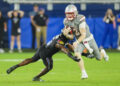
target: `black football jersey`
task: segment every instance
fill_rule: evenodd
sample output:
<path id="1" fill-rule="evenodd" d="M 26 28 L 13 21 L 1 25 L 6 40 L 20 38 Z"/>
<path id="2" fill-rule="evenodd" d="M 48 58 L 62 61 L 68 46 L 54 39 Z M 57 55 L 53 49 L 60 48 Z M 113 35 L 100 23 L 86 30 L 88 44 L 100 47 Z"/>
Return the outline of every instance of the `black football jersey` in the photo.
<path id="1" fill-rule="evenodd" d="M 53 57 L 51 56 L 59 51 L 59 49 L 54 46 L 58 43 L 62 45 L 65 45 L 66 44 L 68 40 L 63 34 L 62 32 L 61 34 L 60 34 L 56 36 L 49 42 L 45 45 L 44 46 L 42 50 L 41 48 L 42 54 L 41 52 L 43 58 L 44 57 Z"/>

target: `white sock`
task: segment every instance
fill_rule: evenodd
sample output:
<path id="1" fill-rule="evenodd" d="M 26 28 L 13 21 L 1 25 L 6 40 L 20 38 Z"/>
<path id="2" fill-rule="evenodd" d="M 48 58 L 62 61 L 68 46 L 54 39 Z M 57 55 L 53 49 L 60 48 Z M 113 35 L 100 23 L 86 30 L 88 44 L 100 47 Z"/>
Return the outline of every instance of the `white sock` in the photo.
<path id="1" fill-rule="evenodd" d="M 82 74 L 87 74 L 85 70 L 82 70 Z"/>

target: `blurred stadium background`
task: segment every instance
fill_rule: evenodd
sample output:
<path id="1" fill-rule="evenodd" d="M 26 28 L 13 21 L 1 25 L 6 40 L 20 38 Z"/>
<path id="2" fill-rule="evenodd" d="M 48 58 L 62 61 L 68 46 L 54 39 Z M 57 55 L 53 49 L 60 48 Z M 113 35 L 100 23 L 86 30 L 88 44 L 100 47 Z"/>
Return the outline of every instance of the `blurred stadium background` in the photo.
<path id="1" fill-rule="evenodd" d="M 64 26 L 63 25 L 63 19 L 65 16 L 64 11 L 66 6 L 70 3 L 72 3 L 76 5 L 78 9 L 79 13 L 80 13 L 86 16 L 86 20 L 88 24 L 90 27 L 91 32 L 93 33 L 95 38 L 98 45 L 99 47 L 101 44 L 101 43 L 104 31 L 104 25 L 103 18 L 107 9 L 110 8 L 112 9 L 116 17 L 119 13 L 120 7 L 119 2 L 120 4 L 120 0 L 99 0 L 101 1 L 95 0 L 0 0 L 0 8 L 3 13 L 3 15 L 7 17 L 7 12 L 14 9 L 19 9 L 24 11 L 25 13 L 25 15 L 23 19 L 22 17 L 21 24 L 21 30 L 22 28 L 21 38 L 22 48 L 31 48 L 31 30 L 30 19 L 29 12 L 33 10 L 33 4 L 38 4 L 40 8 L 44 8 L 45 9 L 45 13 L 49 16 L 49 20 L 47 32 L 47 42 L 51 40 L 52 38 L 52 37 L 61 32 L 61 30 Z M 8 46 L 10 43 L 10 36 L 11 26 L 11 22 L 8 18 L 8 32 L 4 39 L 5 41 L 5 47 L 10 47 Z M 113 33 L 114 33 L 114 37 L 113 48 L 117 48 L 117 42 L 118 36 L 117 29 L 115 29 Z M 108 38 L 104 46 L 106 48 L 110 47 L 109 46 L 109 41 Z M 26 39 L 27 37 L 27 41 Z"/>

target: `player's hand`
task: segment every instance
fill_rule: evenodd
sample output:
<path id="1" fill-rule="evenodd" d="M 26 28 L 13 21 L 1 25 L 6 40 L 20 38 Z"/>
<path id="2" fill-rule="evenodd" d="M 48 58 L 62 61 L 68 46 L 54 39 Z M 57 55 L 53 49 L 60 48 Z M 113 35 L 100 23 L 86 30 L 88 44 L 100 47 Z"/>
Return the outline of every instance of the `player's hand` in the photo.
<path id="1" fill-rule="evenodd" d="M 80 59 L 75 56 L 74 56 L 69 52 L 66 54 L 72 59 L 77 62 L 81 61 L 80 60 Z"/>
<path id="2" fill-rule="evenodd" d="M 70 30 L 66 28 L 63 29 L 63 34 L 66 35 L 70 32 Z"/>
<path id="3" fill-rule="evenodd" d="M 71 30 L 71 28 L 69 27 L 66 28 L 66 26 L 63 30 L 64 35 L 65 34 L 68 34 Z"/>

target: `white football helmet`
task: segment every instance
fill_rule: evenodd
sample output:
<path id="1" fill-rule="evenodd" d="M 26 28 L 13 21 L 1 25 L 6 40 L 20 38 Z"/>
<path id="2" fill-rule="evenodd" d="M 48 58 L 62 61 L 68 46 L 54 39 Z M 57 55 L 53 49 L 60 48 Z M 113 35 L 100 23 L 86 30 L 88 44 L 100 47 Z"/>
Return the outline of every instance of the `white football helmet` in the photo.
<path id="1" fill-rule="evenodd" d="M 66 18 L 71 21 L 72 20 L 76 17 L 78 13 L 77 8 L 75 5 L 71 4 L 69 5 L 65 8 L 65 10 Z"/>

